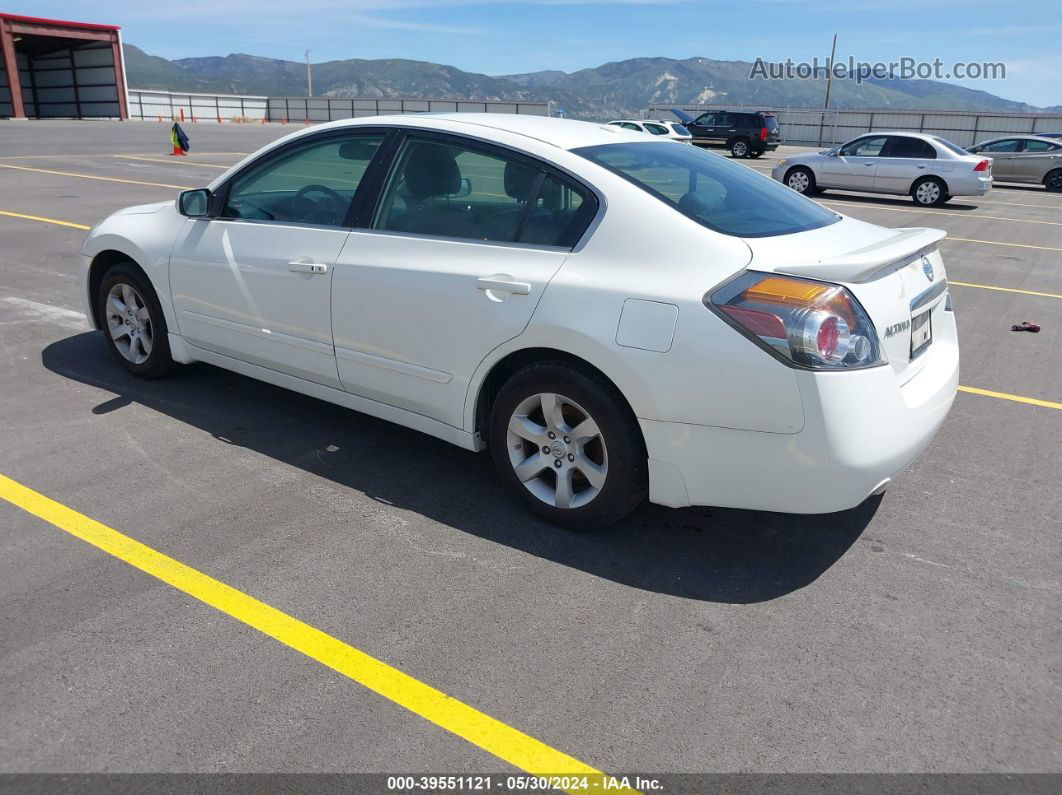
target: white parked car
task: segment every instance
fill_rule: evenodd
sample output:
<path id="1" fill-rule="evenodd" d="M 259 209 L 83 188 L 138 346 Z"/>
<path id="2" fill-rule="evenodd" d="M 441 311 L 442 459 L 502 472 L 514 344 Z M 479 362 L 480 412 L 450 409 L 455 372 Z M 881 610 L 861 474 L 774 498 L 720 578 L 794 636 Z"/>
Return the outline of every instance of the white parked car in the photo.
<path id="1" fill-rule="evenodd" d="M 541 516 L 573 527 L 601 526 L 616 521 L 645 499 L 669 506 L 706 505 L 807 513 L 846 510 L 881 490 L 927 446 L 953 403 L 959 369 L 956 330 L 938 245 L 945 233 L 928 229 L 888 229 L 842 216 L 738 164 L 691 146 L 675 146 L 604 125 L 527 116 L 457 114 L 349 119 L 299 131 L 260 150 L 208 185 L 172 200 L 118 211 L 92 229 L 84 245 L 83 288 L 89 315 L 120 364 L 137 376 L 159 377 L 179 363 L 206 362 L 426 432 L 470 450 L 489 449 L 504 482 Z"/>
<path id="2" fill-rule="evenodd" d="M 680 142 L 692 144 L 693 139 L 691 133 L 681 124 L 674 122 L 655 120 L 614 120 L 608 124 L 634 131 L 642 132 Z"/>
<path id="3" fill-rule="evenodd" d="M 973 155 L 949 141 L 934 135 L 903 132 L 872 132 L 823 152 L 794 155 L 779 160 L 772 170 L 772 177 L 800 193 L 810 194 L 826 188 L 911 196 L 917 205 L 938 207 L 953 196 L 982 196 L 992 188 L 992 159 Z"/>

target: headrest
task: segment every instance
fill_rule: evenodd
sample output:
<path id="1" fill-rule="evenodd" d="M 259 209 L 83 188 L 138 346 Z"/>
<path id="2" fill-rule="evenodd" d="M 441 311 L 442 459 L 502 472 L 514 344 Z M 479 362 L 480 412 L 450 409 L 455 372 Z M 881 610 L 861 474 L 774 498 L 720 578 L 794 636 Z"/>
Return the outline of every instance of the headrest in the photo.
<path id="1" fill-rule="evenodd" d="M 417 143 L 404 168 L 405 184 L 414 200 L 456 194 L 461 190 L 461 175 L 460 170 L 449 148 L 443 145 L 427 143 Z"/>
<path id="2" fill-rule="evenodd" d="M 519 201 L 526 201 L 529 197 L 534 183 L 538 175 L 538 172 L 511 162 L 507 162 L 504 171 L 504 188 L 507 195 Z"/>

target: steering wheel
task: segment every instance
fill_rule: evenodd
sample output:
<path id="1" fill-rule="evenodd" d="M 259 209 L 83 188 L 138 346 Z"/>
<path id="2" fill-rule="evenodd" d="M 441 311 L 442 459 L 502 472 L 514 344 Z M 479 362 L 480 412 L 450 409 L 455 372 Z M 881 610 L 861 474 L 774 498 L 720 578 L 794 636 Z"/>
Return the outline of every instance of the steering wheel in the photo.
<path id="1" fill-rule="evenodd" d="M 292 200 L 293 214 L 302 221 L 310 223 L 324 223 L 333 224 L 342 222 L 348 202 L 336 191 L 324 185 L 318 184 L 310 184 L 298 189 Z M 307 195 L 311 193 L 323 194 L 324 200 L 315 200 Z"/>

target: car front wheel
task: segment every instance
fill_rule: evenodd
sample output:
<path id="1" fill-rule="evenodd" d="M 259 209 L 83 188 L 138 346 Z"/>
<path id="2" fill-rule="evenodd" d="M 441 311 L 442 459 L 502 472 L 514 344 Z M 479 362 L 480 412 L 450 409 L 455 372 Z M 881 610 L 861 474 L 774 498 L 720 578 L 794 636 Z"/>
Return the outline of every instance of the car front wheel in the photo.
<path id="1" fill-rule="evenodd" d="M 119 362 L 134 375 L 146 378 L 156 378 L 167 374 L 175 367 L 169 351 L 166 323 L 156 295 L 150 283 L 138 268 L 131 262 L 121 262 L 111 267 L 102 278 L 97 296 L 98 313 L 108 347 Z"/>
<path id="2" fill-rule="evenodd" d="M 802 166 L 791 168 L 785 175 L 785 184 L 796 192 L 803 194 L 809 194 L 814 193 L 816 189 L 815 178 L 813 173 L 809 168 Z"/>
<path id="3" fill-rule="evenodd" d="M 492 410 L 489 441 L 493 461 L 504 482 L 531 510 L 550 521 L 574 529 L 594 529 L 614 524 L 643 502 L 648 492 L 647 459 L 637 422 L 629 408 L 613 387 L 591 372 L 560 361 L 534 364 L 514 374 L 499 392 Z"/>

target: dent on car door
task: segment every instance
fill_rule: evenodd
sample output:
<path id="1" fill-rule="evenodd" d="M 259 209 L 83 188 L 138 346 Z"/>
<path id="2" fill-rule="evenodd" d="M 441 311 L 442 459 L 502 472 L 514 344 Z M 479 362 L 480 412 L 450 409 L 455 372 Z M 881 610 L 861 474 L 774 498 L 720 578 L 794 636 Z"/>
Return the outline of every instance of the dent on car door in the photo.
<path id="1" fill-rule="evenodd" d="M 340 376 L 347 391 L 461 427 L 468 383 L 477 366 L 492 349 L 523 332 L 546 286 L 597 209 L 592 193 L 539 164 L 511 153 L 453 138 L 409 136 L 399 150 L 370 227 L 356 229 L 348 239 L 336 264 L 332 298 L 334 336 Z"/>
<path id="2" fill-rule="evenodd" d="M 333 266 L 348 235 L 347 215 L 365 173 L 385 134 L 375 133 L 318 136 L 284 149 L 240 173 L 220 190 L 223 207 L 216 218 L 190 219 L 183 228 L 172 251 L 169 273 L 175 311 L 182 336 L 194 346 L 323 384 L 339 387 L 330 320 L 330 297 Z"/>

